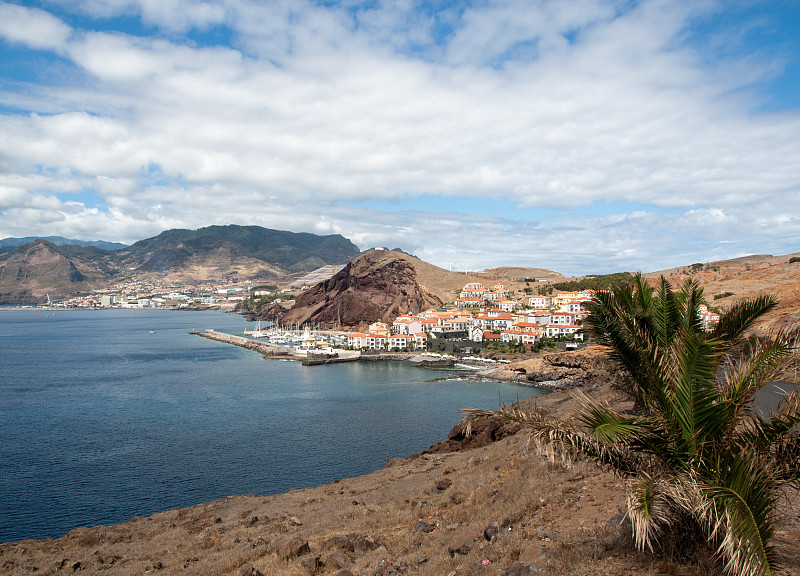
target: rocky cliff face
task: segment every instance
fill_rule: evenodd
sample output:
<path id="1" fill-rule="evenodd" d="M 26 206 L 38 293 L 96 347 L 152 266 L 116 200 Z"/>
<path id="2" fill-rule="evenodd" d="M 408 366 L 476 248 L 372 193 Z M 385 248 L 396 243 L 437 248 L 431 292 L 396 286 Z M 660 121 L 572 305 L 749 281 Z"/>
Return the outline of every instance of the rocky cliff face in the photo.
<path id="1" fill-rule="evenodd" d="M 336 323 L 346 326 L 353 326 L 369 322 L 380 321 L 389 322 L 399 315 L 409 313 L 417 313 L 428 308 L 443 305 L 442 300 L 419 284 L 415 267 L 408 257 L 392 251 L 371 251 L 352 261 L 341 271 L 330 279 L 315 286 L 298 297 L 294 305 L 280 320 L 286 323 Z"/>

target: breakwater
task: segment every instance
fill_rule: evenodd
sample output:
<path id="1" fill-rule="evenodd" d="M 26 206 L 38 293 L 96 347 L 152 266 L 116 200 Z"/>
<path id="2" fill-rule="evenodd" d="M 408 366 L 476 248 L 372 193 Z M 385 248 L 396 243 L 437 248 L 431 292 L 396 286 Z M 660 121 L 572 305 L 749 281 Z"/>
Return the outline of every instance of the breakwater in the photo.
<path id="1" fill-rule="evenodd" d="M 209 339 L 241 347 L 261 353 L 263 356 L 276 359 L 290 359 L 297 360 L 301 358 L 296 355 L 292 349 L 254 340 L 247 338 L 216 331 L 212 329 L 207 329 L 204 331 L 191 331 L 190 334 L 197 335 Z"/>

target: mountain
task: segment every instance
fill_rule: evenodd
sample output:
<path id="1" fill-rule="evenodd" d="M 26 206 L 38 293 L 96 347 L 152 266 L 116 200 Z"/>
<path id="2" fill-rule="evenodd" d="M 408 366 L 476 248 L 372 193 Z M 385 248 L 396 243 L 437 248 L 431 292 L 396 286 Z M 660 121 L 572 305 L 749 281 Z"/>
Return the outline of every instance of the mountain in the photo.
<path id="1" fill-rule="evenodd" d="M 46 301 L 49 294 L 54 300 L 65 294 L 73 294 L 81 291 L 97 289 L 104 286 L 111 277 L 118 271 L 113 262 L 112 252 L 104 251 L 92 246 L 85 247 L 72 245 L 58 246 L 46 240 L 38 239 L 0 255 L 0 303 L 32 305 Z"/>
<path id="2" fill-rule="evenodd" d="M 282 323 L 333 323 L 350 326 L 377 321 L 389 322 L 398 315 L 419 312 L 432 307 L 440 307 L 468 282 L 482 281 L 478 278 L 448 271 L 425 262 L 404 252 L 376 249 L 365 253 L 353 260 L 342 270 L 331 278 L 312 287 L 300 295 L 288 311 L 275 307 L 266 314 L 271 317 L 279 316 Z"/>
<path id="3" fill-rule="evenodd" d="M 228 225 L 224 226 L 212 226 L 195 230 L 174 229 L 163 232 L 157 236 L 137 242 L 119 253 L 123 262 L 145 272 L 162 272 L 189 265 L 193 259 L 209 254 L 225 253 L 231 258 L 250 258 L 273 265 L 275 269 L 287 272 L 306 272 L 327 264 L 342 264 L 361 253 L 357 246 L 340 235 L 321 236 L 308 233 L 297 233 L 268 229 L 257 226 Z"/>
<path id="4" fill-rule="evenodd" d="M 73 245 L 85 247 L 92 246 L 105 250 L 117 250 L 128 247 L 127 245 L 120 243 L 99 240 L 87 241 L 73 239 L 69 239 L 59 236 L 49 236 L 45 237 L 31 237 L 15 238 L 11 237 L 0 240 L 0 254 L 4 253 L 39 239 L 47 241 L 57 246 L 68 245 Z"/>
<path id="5" fill-rule="evenodd" d="M 92 246 L 66 245 L 59 246 L 46 240 L 35 240 L 0 255 L 0 304 L 43 303 L 49 294 L 54 300 L 81 291 L 99 289 L 134 276 L 141 280 L 161 280 L 188 284 L 213 281 L 234 277 L 253 279 L 274 279 L 295 272 L 307 272 L 326 264 L 344 264 L 360 253 L 358 247 L 340 235 L 323 236 L 266 229 L 256 226 L 210 226 L 195 230 L 173 229 L 119 250 L 105 250 Z"/>

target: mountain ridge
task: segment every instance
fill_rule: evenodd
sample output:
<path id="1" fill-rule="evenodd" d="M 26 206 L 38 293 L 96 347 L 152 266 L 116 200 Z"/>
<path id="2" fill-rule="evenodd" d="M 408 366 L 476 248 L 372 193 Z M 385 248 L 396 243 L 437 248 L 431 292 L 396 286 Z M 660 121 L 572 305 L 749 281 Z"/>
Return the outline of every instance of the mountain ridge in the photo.
<path id="1" fill-rule="evenodd" d="M 104 250 L 95 246 L 57 245 L 41 239 L 16 247 L 0 256 L 0 304 L 34 304 L 44 302 L 48 294 L 56 299 L 82 291 L 100 289 L 134 276 L 143 280 L 164 279 L 175 282 L 192 283 L 220 280 L 236 276 L 253 279 L 274 279 L 293 272 L 307 272 L 326 264 L 343 264 L 361 253 L 357 246 L 341 235 L 318 235 L 275 230 L 254 226 L 209 226 L 195 230 L 173 229 L 118 250 Z"/>

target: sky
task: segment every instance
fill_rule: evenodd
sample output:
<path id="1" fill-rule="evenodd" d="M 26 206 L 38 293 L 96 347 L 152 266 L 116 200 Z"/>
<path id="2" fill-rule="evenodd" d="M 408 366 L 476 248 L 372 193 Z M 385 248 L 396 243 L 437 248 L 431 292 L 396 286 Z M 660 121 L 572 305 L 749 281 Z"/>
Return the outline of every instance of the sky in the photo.
<path id="1" fill-rule="evenodd" d="M 234 224 L 346 236 L 362 249 L 378 246 L 402 249 L 436 265 L 458 271 L 507 266 L 543 267 L 569 275 L 639 270 L 645 272 L 751 254 L 787 254 L 800 251 L 800 2 L 793 0 L 456 0 L 448 1 L 360 0 L 0 0 L 0 237 L 54 236 L 132 243 L 169 229 Z"/>

